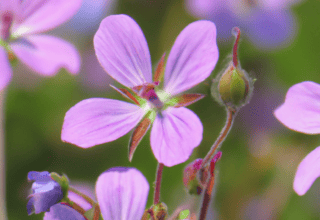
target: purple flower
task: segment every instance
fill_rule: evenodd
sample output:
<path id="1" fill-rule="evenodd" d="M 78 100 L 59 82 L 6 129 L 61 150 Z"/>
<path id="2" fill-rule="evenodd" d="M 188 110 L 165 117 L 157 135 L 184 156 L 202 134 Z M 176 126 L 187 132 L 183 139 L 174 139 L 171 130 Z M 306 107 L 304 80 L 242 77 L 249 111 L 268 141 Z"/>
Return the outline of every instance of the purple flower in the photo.
<path id="1" fill-rule="evenodd" d="M 130 159 L 136 147 L 152 123 L 153 123 L 150 140 L 152 150 L 157 160 L 167 166 L 172 166 L 186 161 L 192 153 L 193 149 L 199 145 L 202 139 L 203 128 L 200 120 L 193 112 L 183 107 L 202 97 L 197 94 L 191 94 L 178 95 L 206 79 L 213 69 L 218 59 L 218 49 L 216 43 L 216 27 L 211 21 L 198 21 L 190 24 L 180 33 L 175 42 L 168 57 L 164 73 L 164 86 L 162 90 L 157 87 L 161 78 L 163 62 L 160 63 L 155 75 L 155 82 L 152 81 L 151 59 L 146 40 L 139 26 L 133 19 L 126 15 L 112 15 L 103 20 L 94 38 L 94 44 L 98 60 L 109 75 L 122 84 L 135 92 L 134 96 L 125 89 L 115 89 L 125 96 L 133 100 L 137 105 L 121 101 L 101 98 L 95 98 L 84 100 L 72 107 L 66 114 L 62 130 L 62 140 L 84 148 L 90 147 L 115 140 L 127 133 L 135 127 L 130 143 Z"/>
<path id="2" fill-rule="evenodd" d="M 209 19 L 215 22 L 219 31 L 218 37 L 220 38 L 227 39 L 231 37 L 231 29 L 237 25 L 257 47 L 264 49 L 269 49 L 276 48 L 292 40 L 295 34 L 296 28 L 296 21 L 289 8 L 300 0 L 256 0 L 252 1 L 232 0 L 185 0 L 187 10 L 193 15 L 197 17 Z"/>
<path id="3" fill-rule="evenodd" d="M 106 220 L 112 219 L 113 220 L 132 220 L 141 219 L 146 205 L 149 189 L 149 185 L 146 179 L 141 172 L 134 168 L 115 167 L 108 170 L 99 176 L 96 185 L 96 194 L 103 218 Z"/>
<path id="4" fill-rule="evenodd" d="M 27 204 L 27 211 L 29 216 L 33 213 L 38 214 L 42 212 L 48 211 L 50 207 L 58 203 L 63 197 L 63 193 L 61 188 L 59 184 L 52 179 L 51 178 L 49 172 L 46 171 L 42 172 L 30 171 L 28 174 L 28 180 L 31 181 L 35 181 L 32 185 L 32 194 L 29 196 L 30 198 Z"/>
<path id="5" fill-rule="evenodd" d="M 10 81 L 12 72 L 9 61 L 13 55 L 17 57 L 26 65 L 36 72 L 44 76 L 50 76 L 55 74 L 59 68 L 64 67 L 70 72 L 74 74 L 78 72 L 80 67 L 80 58 L 78 53 L 74 46 L 63 40 L 52 36 L 41 34 L 42 32 L 50 30 L 65 22 L 75 14 L 81 6 L 82 0 L 74 0 L 70 1 L 58 0 L 0 0 L 0 63 L 1 67 L 0 82 L 0 90 L 4 88 Z"/>
<path id="6" fill-rule="evenodd" d="M 306 81 L 292 86 L 287 92 L 284 104 L 277 108 L 274 113 L 277 119 L 287 127 L 296 131 L 308 134 L 320 134 L 320 85 L 316 83 Z M 318 147 L 308 154 L 300 163 L 297 170 L 294 181 L 294 189 L 298 195 L 304 195 L 309 189 L 313 183 L 320 175 L 320 147 Z"/>
<path id="7" fill-rule="evenodd" d="M 87 219 L 78 212 L 72 208 L 67 205 L 59 203 L 51 207 L 49 212 L 46 212 L 44 216 L 43 220 L 85 220 Z"/>

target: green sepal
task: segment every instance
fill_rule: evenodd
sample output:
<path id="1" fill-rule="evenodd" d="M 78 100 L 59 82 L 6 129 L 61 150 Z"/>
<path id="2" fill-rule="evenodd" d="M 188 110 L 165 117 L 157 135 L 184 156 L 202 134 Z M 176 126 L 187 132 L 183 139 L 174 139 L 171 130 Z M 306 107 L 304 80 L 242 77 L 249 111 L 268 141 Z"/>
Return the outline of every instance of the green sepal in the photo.
<path id="1" fill-rule="evenodd" d="M 67 198 L 68 195 L 69 183 L 68 177 L 65 175 L 64 174 L 61 176 L 54 172 L 52 172 L 51 174 L 50 172 L 50 177 L 59 184 L 63 193 L 63 197 L 66 198 Z"/>
<path id="2" fill-rule="evenodd" d="M 177 220 L 183 220 L 189 217 L 190 213 L 190 211 L 188 210 L 184 210 L 182 211 L 181 211 L 179 215 Z"/>
<path id="3" fill-rule="evenodd" d="M 151 208 L 154 214 L 155 219 L 158 220 L 163 220 L 167 219 L 168 213 L 168 209 L 165 203 L 160 202 L 160 203 L 157 204 L 152 206 Z"/>
<path id="4" fill-rule="evenodd" d="M 95 206 L 92 207 L 92 208 L 85 212 L 84 216 L 88 219 L 91 220 L 93 220 L 95 212 Z M 96 220 L 103 220 L 102 216 L 101 215 L 100 213 L 99 217 L 100 218 Z"/>
<path id="5" fill-rule="evenodd" d="M 244 102 L 246 94 L 246 84 L 243 77 L 243 73 L 242 75 L 238 68 L 237 68 L 232 71 L 230 86 L 230 93 L 232 102 L 234 105 L 238 105 L 243 102 Z"/>

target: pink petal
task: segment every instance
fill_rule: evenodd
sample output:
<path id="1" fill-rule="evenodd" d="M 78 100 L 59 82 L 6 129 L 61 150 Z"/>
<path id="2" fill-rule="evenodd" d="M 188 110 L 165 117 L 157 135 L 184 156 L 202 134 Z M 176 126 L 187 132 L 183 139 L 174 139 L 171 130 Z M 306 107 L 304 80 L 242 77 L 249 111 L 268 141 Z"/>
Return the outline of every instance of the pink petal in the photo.
<path id="1" fill-rule="evenodd" d="M 6 51 L 0 46 L 0 64 L 1 68 L 0 79 L 0 91 L 4 89 L 9 83 L 11 79 L 12 74 L 12 70 L 9 62 L 8 59 Z"/>
<path id="2" fill-rule="evenodd" d="M 19 8 L 20 0 L 2 0 L 0 3 L 0 15 L 1 17 L 2 13 L 9 12 L 13 12 L 11 13 L 16 14 L 20 11 L 18 10 Z"/>
<path id="3" fill-rule="evenodd" d="M 49 76 L 56 74 L 59 70 L 59 69 L 63 67 L 73 74 L 75 74 L 79 71 L 80 67 L 80 56 L 74 46 L 68 42 L 58 38 L 46 35 L 37 35 L 33 36 L 30 36 L 23 39 L 20 39 L 12 43 L 11 47 L 17 57 L 25 64 L 35 71 L 42 75 Z"/>
<path id="4" fill-rule="evenodd" d="M 182 107 L 180 108 L 169 108 L 162 112 L 162 115 L 158 114 L 153 124 L 151 132 L 151 139 L 150 143 L 154 154 L 159 163 L 163 163 L 164 165 L 170 167 L 186 161 L 192 153 L 193 149 L 199 145 L 202 139 L 203 129 L 202 124 L 200 120 L 197 115 L 187 108 Z"/>
<path id="5" fill-rule="evenodd" d="M 297 194 L 301 196 L 305 194 L 309 189 L 313 183 L 320 175 L 320 146 L 314 150 L 307 155 L 300 163 L 297 169 L 294 180 L 293 187 Z"/>
<path id="6" fill-rule="evenodd" d="M 310 134 L 316 134 L 320 133 L 320 85 L 316 83 L 307 81 L 295 85 L 290 88 L 287 93 L 284 104 L 277 108 L 274 113 L 277 119 L 286 126 L 291 129 L 300 132 Z"/>
<path id="7" fill-rule="evenodd" d="M 169 55 L 165 71 L 165 76 L 164 80 L 165 90 L 172 95 L 180 93 L 196 85 L 206 79 L 211 73 L 217 62 L 219 54 L 216 42 L 216 29 L 215 24 L 209 21 L 203 21 L 197 21 L 190 24 L 179 34 L 173 46 Z"/>
<path id="8" fill-rule="evenodd" d="M 96 194 L 98 202 L 100 206 L 102 216 L 106 220 L 134 220 L 141 219 L 146 205 L 149 189 L 149 185 L 146 179 L 140 171 L 134 168 L 115 167 L 108 170 L 99 176 L 96 185 Z"/>
<path id="9" fill-rule="evenodd" d="M 152 83 L 151 60 L 147 43 L 142 31 L 137 23 L 130 17 L 126 15 L 110 15 L 102 21 L 98 30 L 94 37 L 94 45 L 97 57 L 102 66 L 110 76 L 125 86 L 130 88 L 141 85 L 147 82 Z"/>
<path id="10" fill-rule="evenodd" d="M 83 0 L 68 0 L 70 1 L 62 0 L 25 0 L 21 2 L 20 9 L 22 13 L 21 23 L 16 25 L 13 30 L 13 35 L 17 37 L 23 35 L 39 33 L 50 30 L 60 25 L 68 20 L 75 15 L 81 6 Z"/>
<path id="11" fill-rule="evenodd" d="M 63 125 L 61 138 L 63 141 L 71 143 L 83 148 L 86 148 L 115 140 L 124 135 L 134 128 L 143 117 L 145 113 L 143 109 L 133 104 L 117 100 L 98 98 L 91 98 L 80 102 L 71 108 L 66 114 Z"/>

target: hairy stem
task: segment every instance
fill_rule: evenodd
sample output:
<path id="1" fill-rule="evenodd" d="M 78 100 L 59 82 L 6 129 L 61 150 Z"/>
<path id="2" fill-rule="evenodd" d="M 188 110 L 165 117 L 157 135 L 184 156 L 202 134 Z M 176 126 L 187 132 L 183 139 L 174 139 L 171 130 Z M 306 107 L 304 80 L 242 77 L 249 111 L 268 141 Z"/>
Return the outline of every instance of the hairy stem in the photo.
<path id="1" fill-rule="evenodd" d="M 71 187 L 69 187 L 69 191 L 73 192 L 80 196 L 84 199 L 89 203 L 92 205 L 90 206 L 96 206 L 97 204 L 96 202 L 86 195 L 75 189 Z"/>
<path id="2" fill-rule="evenodd" d="M 160 201 L 160 192 L 161 186 L 162 174 L 164 165 L 161 163 L 159 163 L 158 166 L 156 176 L 155 188 L 154 193 L 154 205 L 158 204 Z"/>
<path id="3" fill-rule="evenodd" d="M 205 190 L 203 194 L 202 204 L 200 212 L 199 220 L 205 220 L 206 218 L 208 208 L 211 200 L 212 194 L 214 183 L 214 172 L 210 177 L 207 184 L 205 188 Z"/>
<path id="4" fill-rule="evenodd" d="M 6 205 L 6 177 L 5 154 L 5 150 L 4 131 L 4 109 L 5 91 L 3 90 L 1 91 L 0 92 L 0 211 L 1 215 L 0 216 L 0 220 L 6 220 L 7 218 Z"/>
<path id="5" fill-rule="evenodd" d="M 208 162 L 212 159 L 215 153 L 218 148 L 222 143 L 225 139 L 232 127 L 236 112 L 228 108 L 227 109 L 227 116 L 226 123 L 221 132 L 219 136 L 212 146 L 210 150 L 203 160 L 202 166 L 202 170 L 203 169 L 207 166 Z"/>

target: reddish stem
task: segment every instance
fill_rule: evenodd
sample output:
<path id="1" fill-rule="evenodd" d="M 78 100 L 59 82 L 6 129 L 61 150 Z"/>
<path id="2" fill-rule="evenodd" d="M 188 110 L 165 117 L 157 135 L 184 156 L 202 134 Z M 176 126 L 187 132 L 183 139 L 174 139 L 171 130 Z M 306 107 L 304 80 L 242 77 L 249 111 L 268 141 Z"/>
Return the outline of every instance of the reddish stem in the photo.
<path id="1" fill-rule="evenodd" d="M 154 205 L 158 204 L 160 201 L 160 192 L 162 176 L 163 169 L 164 165 L 161 163 L 159 163 L 158 166 L 157 170 L 155 186 L 154 195 Z"/>
<path id="2" fill-rule="evenodd" d="M 232 29 L 232 33 L 235 35 L 236 39 L 235 44 L 234 42 L 233 53 L 233 63 L 234 67 L 237 67 L 238 65 L 238 60 L 237 51 L 240 38 L 240 33 L 241 33 L 239 28 L 238 27 L 235 27 Z"/>

